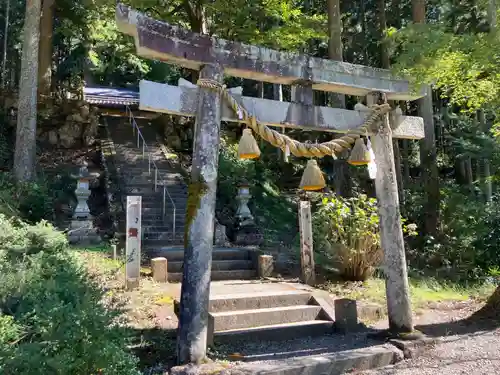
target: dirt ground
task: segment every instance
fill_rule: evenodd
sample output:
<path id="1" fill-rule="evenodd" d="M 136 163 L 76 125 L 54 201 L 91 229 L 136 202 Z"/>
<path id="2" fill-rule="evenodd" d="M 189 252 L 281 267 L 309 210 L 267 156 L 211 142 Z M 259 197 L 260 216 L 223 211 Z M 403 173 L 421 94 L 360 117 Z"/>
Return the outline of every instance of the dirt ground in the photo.
<path id="1" fill-rule="evenodd" d="M 444 337 L 444 342 L 417 359 L 403 362 L 392 367 L 360 373 L 360 375 L 391 374 L 397 375 L 434 374 L 438 367 L 441 374 L 500 374 L 500 330 L 471 322 L 466 319 L 483 305 L 478 299 L 440 302 L 436 300 L 416 309 L 414 320 L 415 328 L 432 337 Z M 140 289 L 130 291 L 125 290 L 123 264 L 103 257 L 102 253 L 80 252 L 78 256 L 82 258 L 89 270 L 99 278 L 109 294 L 123 302 L 128 325 L 134 333 L 136 338 L 133 349 L 140 359 L 146 374 L 162 374 L 174 363 L 175 349 L 175 336 L 178 323 L 173 304 L 175 298 L 179 297 L 180 289 L 179 284 L 157 284 L 150 278 L 148 269 L 143 269 Z M 209 354 L 213 360 L 231 361 L 230 351 L 214 349 Z M 378 329 L 387 328 L 388 323 L 386 318 L 364 322 L 369 326 Z"/>

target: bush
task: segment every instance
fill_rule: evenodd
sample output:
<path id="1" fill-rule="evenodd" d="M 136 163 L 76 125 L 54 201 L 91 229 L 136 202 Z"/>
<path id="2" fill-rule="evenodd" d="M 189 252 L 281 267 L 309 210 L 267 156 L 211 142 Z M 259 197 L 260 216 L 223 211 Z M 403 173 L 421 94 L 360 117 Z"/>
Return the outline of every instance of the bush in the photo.
<path id="1" fill-rule="evenodd" d="M 30 250 L 23 251 L 24 257 L 7 257 L 0 261 L 0 373 L 7 375 L 63 374 L 82 375 L 138 375 L 137 360 L 125 350 L 127 338 L 121 319 L 120 305 L 109 297 L 93 278 L 88 274 L 66 250 L 66 243 L 61 240 L 61 234 L 56 232 L 46 224 L 31 226 L 24 224 L 17 226 L 1 217 L 0 224 L 7 225 L 8 234 L 3 236 L 8 246 L 3 246 L 3 252 L 9 254 L 12 246 Z"/>
<path id="2" fill-rule="evenodd" d="M 16 184 L 11 174 L 4 172 L 0 174 L 0 212 L 10 216 L 15 216 L 20 217 L 28 222 L 35 223 L 43 219 L 52 219 L 53 209 L 53 199 L 50 193 L 49 185 L 46 180 L 40 179 L 34 182 L 20 184 Z"/>
<path id="3" fill-rule="evenodd" d="M 313 217 L 314 238 L 318 249 L 339 271 L 340 275 L 347 280 L 365 280 L 372 275 L 376 267 L 380 264 L 382 257 L 382 250 L 380 245 L 379 222 L 377 211 L 376 200 L 365 195 L 360 195 L 354 198 L 347 199 L 335 196 L 323 199 Z"/>
<path id="4" fill-rule="evenodd" d="M 494 195 L 493 202 L 487 203 L 470 195 L 470 191 L 453 183 L 442 184 L 441 193 L 440 223 L 436 237 L 422 236 L 415 239 L 407 250 L 408 260 L 412 272 L 462 282 L 481 281 L 488 276 L 489 268 L 500 265 L 500 246 L 497 239 L 500 234 L 500 209 L 498 209 L 498 201 L 500 197 Z M 406 213 L 415 221 L 422 222 L 423 202 L 424 196 L 418 191 L 409 194 L 405 203 Z"/>
<path id="5" fill-rule="evenodd" d="M 11 259 L 21 259 L 26 256 L 35 254 L 39 252 L 56 253 L 60 253 L 67 247 L 68 243 L 66 237 L 62 232 L 56 231 L 52 225 L 46 221 L 42 221 L 34 225 L 30 225 L 15 218 L 8 218 L 4 215 L 0 214 L 0 227 L 3 229 L 0 232 L 0 249 Z"/>

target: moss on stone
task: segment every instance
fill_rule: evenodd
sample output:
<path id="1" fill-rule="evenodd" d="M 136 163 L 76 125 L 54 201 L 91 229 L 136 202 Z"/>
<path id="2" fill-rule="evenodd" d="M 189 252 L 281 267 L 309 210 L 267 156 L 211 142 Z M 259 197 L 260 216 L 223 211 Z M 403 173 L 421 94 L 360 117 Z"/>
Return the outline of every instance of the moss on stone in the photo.
<path id="1" fill-rule="evenodd" d="M 186 217 L 184 239 L 184 246 L 186 247 L 188 244 L 188 238 L 191 224 L 197 212 L 200 207 L 201 196 L 209 189 L 205 182 L 202 180 L 201 181 L 191 182 L 188 187 L 188 196 L 186 213 Z"/>

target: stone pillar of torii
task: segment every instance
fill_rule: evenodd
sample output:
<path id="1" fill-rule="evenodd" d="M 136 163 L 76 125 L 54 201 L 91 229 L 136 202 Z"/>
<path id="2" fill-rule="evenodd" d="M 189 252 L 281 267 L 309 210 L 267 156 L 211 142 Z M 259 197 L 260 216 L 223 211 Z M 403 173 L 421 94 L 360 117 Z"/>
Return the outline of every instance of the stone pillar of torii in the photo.
<path id="1" fill-rule="evenodd" d="M 424 95 L 411 92 L 408 81 L 394 78 L 389 71 L 312 57 L 305 55 L 278 51 L 198 34 L 148 17 L 126 6 L 118 4 L 116 14 L 117 23 L 121 31 L 134 37 L 138 55 L 200 71 L 200 78 L 222 85 L 226 75 L 303 88 L 300 101 L 290 103 L 242 96 L 241 89 L 229 89 L 236 101 L 261 123 L 273 127 L 284 127 L 342 133 L 359 128 L 365 123 L 368 115 L 366 111 L 338 109 L 311 105 L 313 89 L 367 98 L 368 105 L 376 97 L 383 97 L 387 100 L 416 100 Z M 221 121 L 243 122 L 217 90 L 186 84 L 175 86 L 147 81 L 140 81 L 140 109 L 157 112 L 196 117 L 192 171 L 189 189 L 184 261 L 178 335 L 178 359 L 180 363 L 201 362 L 206 354 L 206 345 L 215 204 L 217 181 L 220 127 Z M 392 138 L 419 139 L 424 137 L 423 119 L 419 117 L 403 116 L 392 111 L 381 118 L 375 129 L 370 129 L 366 135 L 370 137 L 376 159 L 377 172 L 375 181 L 380 219 L 381 242 L 384 253 L 384 269 L 390 330 L 395 333 L 410 333 L 413 328 L 404 245 L 394 161 Z"/>

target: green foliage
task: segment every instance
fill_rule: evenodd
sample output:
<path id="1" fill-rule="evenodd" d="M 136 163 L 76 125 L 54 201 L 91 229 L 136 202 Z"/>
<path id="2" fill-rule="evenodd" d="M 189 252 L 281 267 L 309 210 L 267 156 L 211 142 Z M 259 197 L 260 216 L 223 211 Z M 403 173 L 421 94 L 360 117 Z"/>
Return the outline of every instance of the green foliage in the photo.
<path id="1" fill-rule="evenodd" d="M 453 183 L 445 183 L 441 190 L 441 210 L 440 224 L 437 237 L 423 236 L 414 238 L 407 248 L 408 260 L 413 273 L 417 273 L 422 275 L 429 274 L 442 278 L 463 282 L 480 280 L 487 276 L 489 269 L 500 264 L 500 248 L 496 241 L 498 228 L 500 221 L 500 213 L 496 206 L 496 196 L 494 202 L 489 204 L 473 198 L 470 191 Z M 408 194 L 405 204 L 405 211 L 411 220 L 418 222 L 422 221 L 424 197 L 423 192 L 414 188 L 412 194 Z"/>
<path id="2" fill-rule="evenodd" d="M 469 8 L 461 16 L 459 9 L 453 8 L 443 9 L 444 13 L 441 22 L 425 24 L 412 24 L 399 30 L 391 29 L 389 37 L 398 49 L 397 63 L 392 67 L 398 72 L 412 79 L 417 86 L 423 83 L 432 83 L 441 93 L 442 97 L 446 98 L 453 104 L 465 111 L 475 111 L 479 109 L 498 109 L 499 82 L 498 55 L 500 44 L 497 30 L 491 31 L 485 24 L 485 14 L 477 14 L 477 7 Z"/>
<path id="3" fill-rule="evenodd" d="M 262 229 L 267 244 L 285 240 L 289 242 L 293 240 L 297 232 L 297 217 L 295 204 L 282 194 L 275 183 L 279 178 L 278 163 L 270 163 L 264 155 L 258 160 L 239 160 L 237 152 L 238 144 L 228 136 L 221 138 L 221 143 L 219 161 L 219 169 L 217 206 L 220 213 L 232 220 L 237 209 L 237 203 L 236 198 L 239 185 L 244 181 L 249 183 L 251 187 L 252 200 L 250 202 L 250 207 L 260 228 Z"/>
<path id="4" fill-rule="evenodd" d="M 11 174 L 7 173 L 0 173 L 0 213 L 12 216 L 18 216 L 23 219 L 33 223 L 45 219 L 51 219 L 53 211 L 53 202 L 50 191 L 49 184 L 44 179 L 39 179 L 33 182 L 20 184 L 15 182 Z"/>
<path id="5" fill-rule="evenodd" d="M 15 226 L 12 222 L 0 217 L 3 228 L 7 228 L 8 235 L 2 238 L 2 252 L 10 253 L 12 246 L 24 246 L 30 250 L 25 257 L 6 257 L 0 263 L 0 372 L 7 375 L 62 374 L 87 375 L 91 374 L 138 375 L 137 360 L 124 350 L 127 339 L 121 320 L 120 305 L 108 296 L 93 278 L 76 261 L 66 250 L 66 243 L 62 240 L 64 236 L 45 225 L 31 227 L 24 225 Z"/>
<path id="6" fill-rule="evenodd" d="M 12 259 L 21 259 L 27 256 L 35 254 L 39 252 L 54 253 L 60 253 L 66 248 L 68 243 L 66 237 L 62 232 L 56 231 L 52 225 L 45 221 L 41 221 L 37 224 L 31 225 L 14 218 L 9 219 L 0 213 L 0 225 L 3 229 L 0 233 L 0 248 Z"/>
<path id="7" fill-rule="evenodd" d="M 335 195 L 323 198 L 313 216 L 313 227 L 315 243 L 315 247 L 326 259 L 329 264 L 336 269 L 343 278 L 354 281 L 364 281 L 370 277 L 382 260 L 382 252 L 380 238 L 379 218 L 376 199 L 371 198 L 364 194 L 359 194 L 354 197 L 346 199 Z M 417 236 L 416 224 L 406 224 L 406 220 L 402 219 L 404 233 L 408 236 Z"/>
<path id="8" fill-rule="evenodd" d="M 316 248 L 328 258 L 339 270 L 341 276 L 349 280 L 365 280 L 372 275 L 382 258 L 382 252 L 380 244 L 379 219 L 377 211 L 376 200 L 362 194 L 356 197 L 347 199 L 335 196 L 323 198 L 319 207 L 313 215 L 313 225 Z"/>

